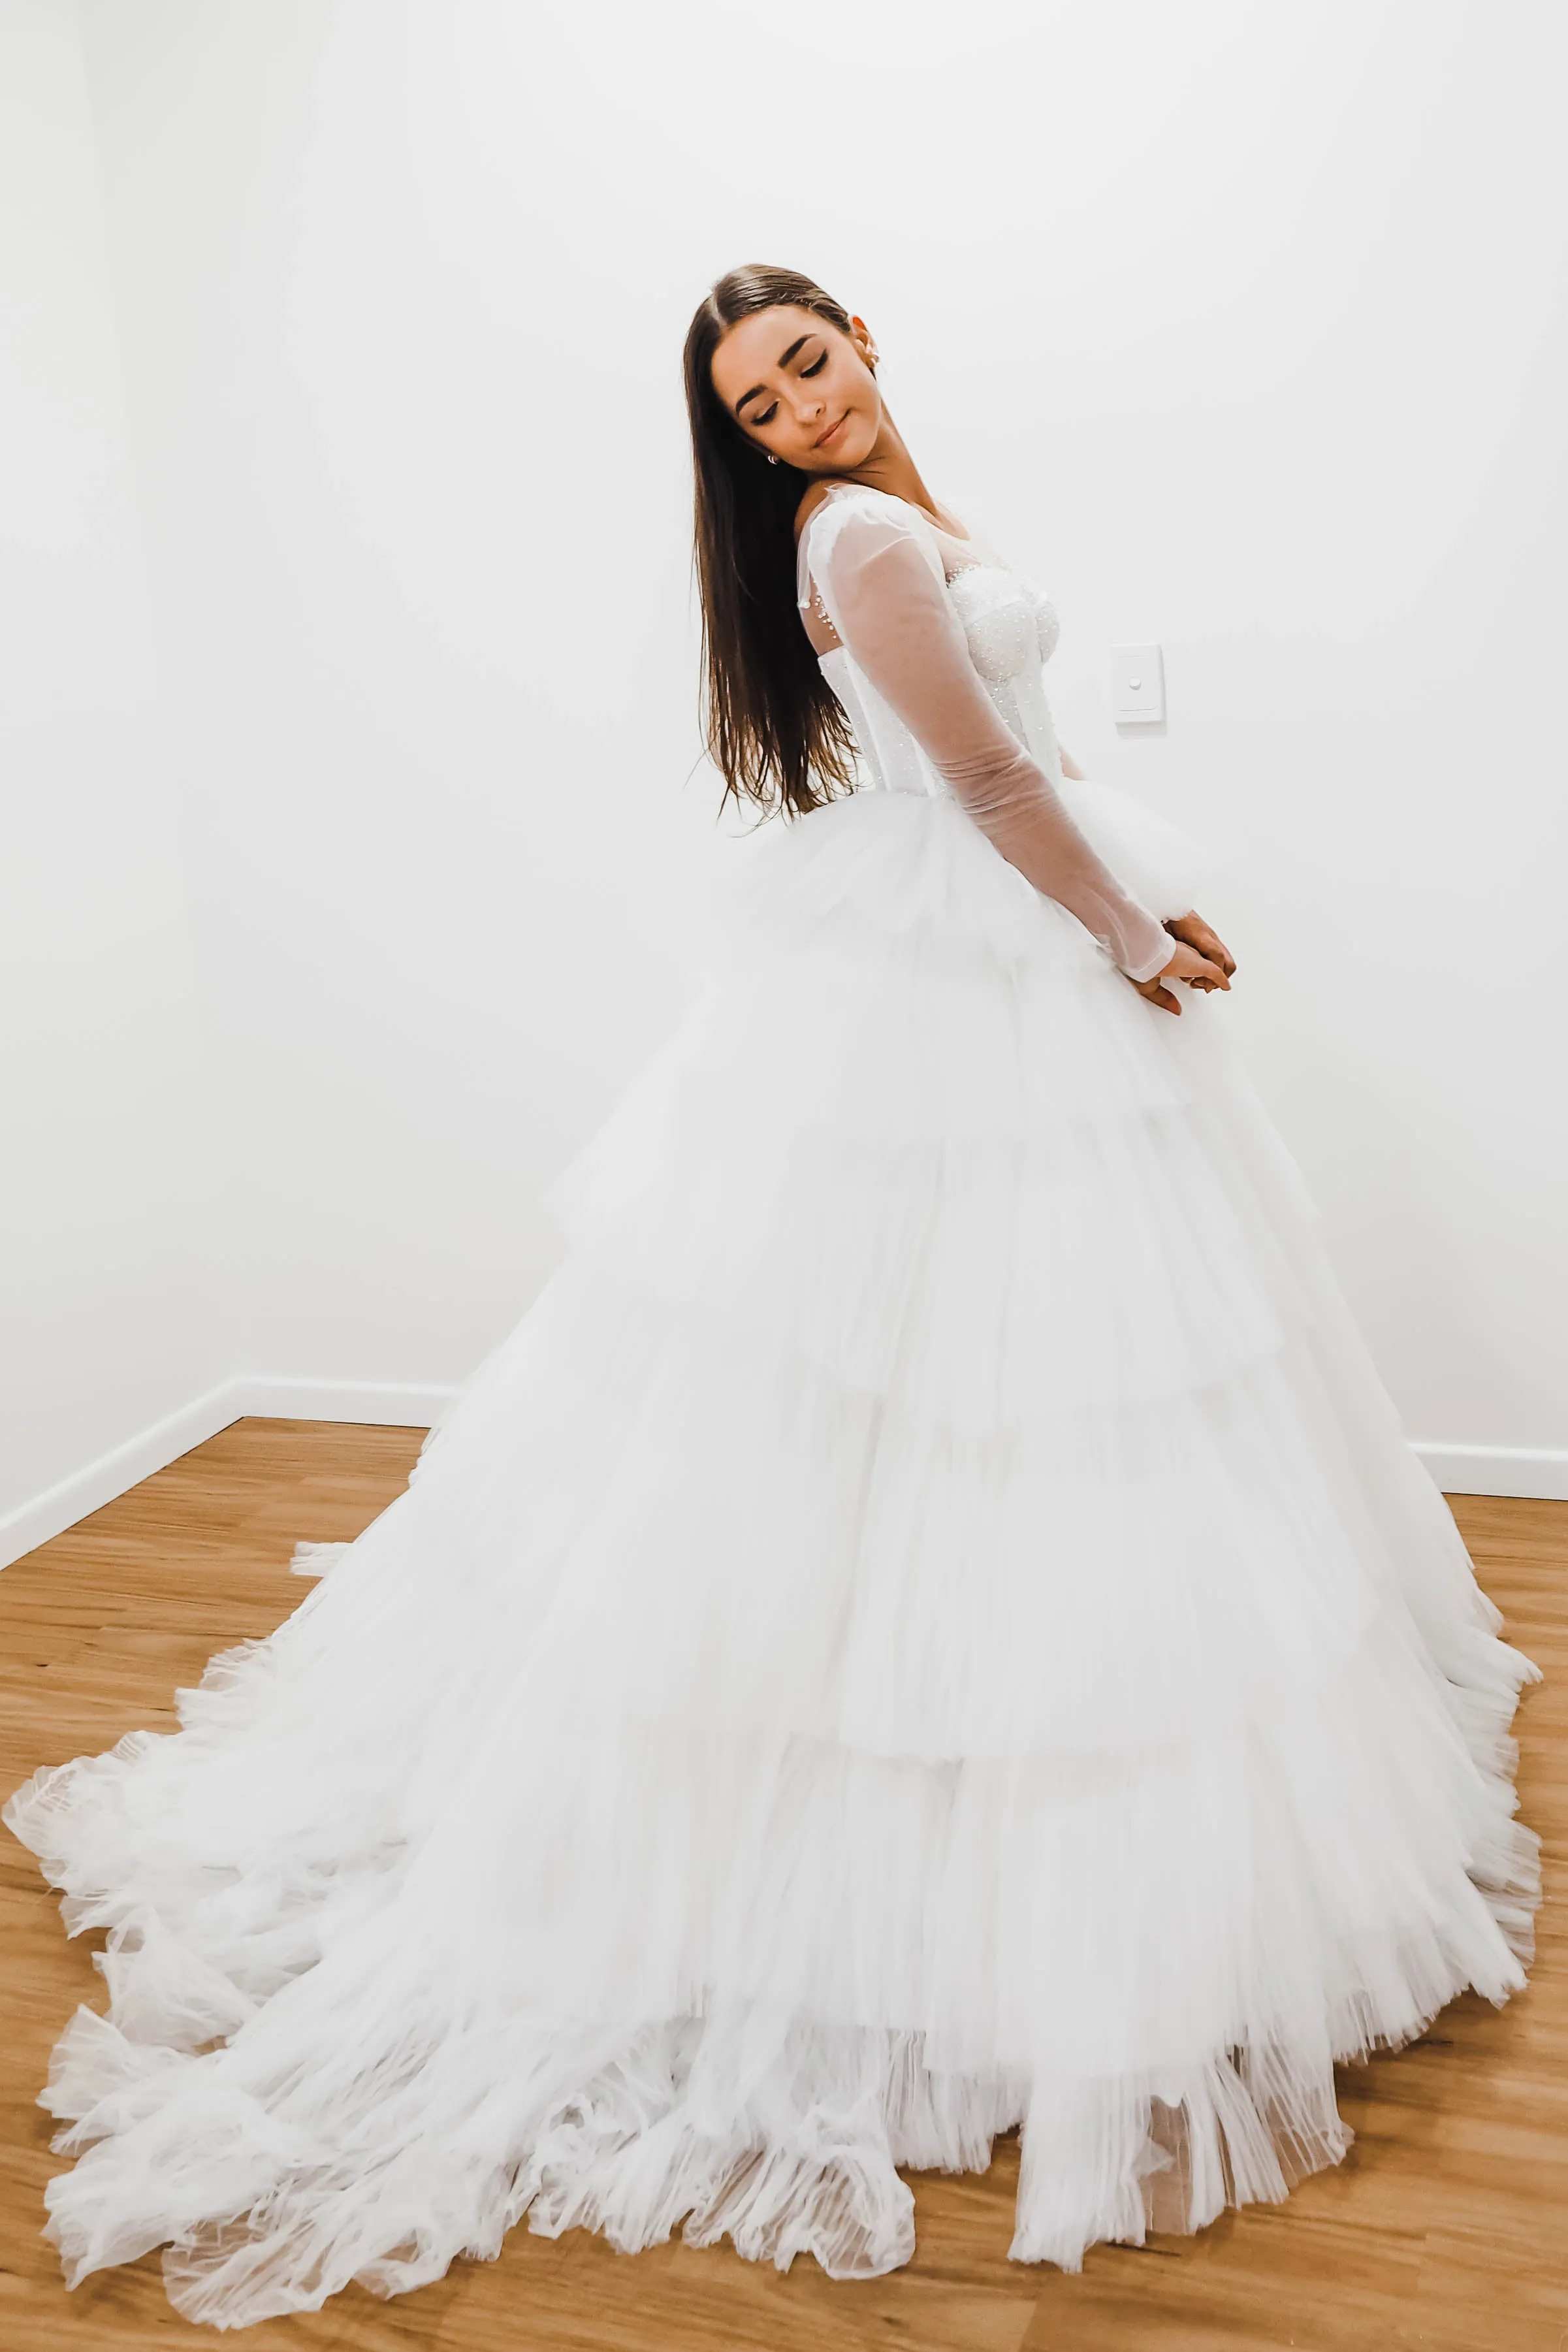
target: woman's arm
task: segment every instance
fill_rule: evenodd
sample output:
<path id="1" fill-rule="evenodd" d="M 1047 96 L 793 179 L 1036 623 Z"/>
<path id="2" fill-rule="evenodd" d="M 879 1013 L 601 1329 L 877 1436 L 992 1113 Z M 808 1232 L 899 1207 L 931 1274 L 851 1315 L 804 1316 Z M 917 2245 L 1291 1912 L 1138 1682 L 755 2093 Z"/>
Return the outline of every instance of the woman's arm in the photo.
<path id="1" fill-rule="evenodd" d="M 1070 909 L 1135 983 L 1165 977 L 1228 985 L 1224 974 L 1184 941 L 1172 940 L 1154 916 L 1120 886 L 1074 824 L 1049 777 L 1004 726 L 976 670 L 939 572 L 910 521 L 884 500 L 841 498 L 829 501 L 811 520 L 808 555 L 811 573 L 841 640 L 880 694 L 912 731 L 955 796 L 998 849 L 1035 887 Z"/>
<path id="2" fill-rule="evenodd" d="M 1165 919 L 1164 928 L 1169 935 L 1191 948 L 1205 960 L 1218 966 L 1227 982 L 1237 970 L 1236 960 L 1216 932 L 1194 908 L 1177 918 Z M 1160 1003 L 1163 1008 L 1179 1012 L 1179 1005 L 1159 987 L 1157 980 L 1136 984 L 1151 1002 Z M 1063 775 L 1071 781 L 1087 782 L 1085 775 L 1064 746 L 1057 744 Z M 1224 983 L 1206 978 L 1196 978 L 1189 983 L 1207 992 Z"/>

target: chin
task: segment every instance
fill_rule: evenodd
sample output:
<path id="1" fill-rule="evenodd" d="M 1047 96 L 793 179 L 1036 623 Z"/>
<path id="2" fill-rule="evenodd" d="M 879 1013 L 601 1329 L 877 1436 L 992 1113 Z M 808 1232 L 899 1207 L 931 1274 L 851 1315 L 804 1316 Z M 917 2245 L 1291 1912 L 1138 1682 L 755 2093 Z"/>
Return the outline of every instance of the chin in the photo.
<path id="1" fill-rule="evenodd" d="M 832 443 L 811 451 L 811 469 L 821 472 L 835 473 L 850 470 L 862 464 L 874 444 L 875 433 L 868 430 L 863 421 L 852 415 Z"/>

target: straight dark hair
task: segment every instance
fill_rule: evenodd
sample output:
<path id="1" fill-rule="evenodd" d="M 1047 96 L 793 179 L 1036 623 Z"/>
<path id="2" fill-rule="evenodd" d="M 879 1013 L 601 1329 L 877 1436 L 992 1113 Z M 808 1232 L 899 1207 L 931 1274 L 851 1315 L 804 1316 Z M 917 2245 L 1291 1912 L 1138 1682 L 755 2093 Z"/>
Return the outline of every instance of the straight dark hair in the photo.
<path id="1" fill-rule="evenodd" d="M 767 813 L 803 814 L 853 789 L 852 739 L 845 712 L 822 676 L 797 608 L 794 515 L 811 476 L 783 463 L 772 464 L 721 403 L 710 377 L 713 353 L 727 331 L 742 319 L 779 305 L 814 312 L 847 337 L 852 332 L 849 313 L 810 278 L 785 268 L 751 264 L 726 272 L 697 308 L 685 342 L 684 373 L 694 459 L 695 563 L 702 605 L 706 745 L 725 782 L 727 798 L 752 803 Z"/>

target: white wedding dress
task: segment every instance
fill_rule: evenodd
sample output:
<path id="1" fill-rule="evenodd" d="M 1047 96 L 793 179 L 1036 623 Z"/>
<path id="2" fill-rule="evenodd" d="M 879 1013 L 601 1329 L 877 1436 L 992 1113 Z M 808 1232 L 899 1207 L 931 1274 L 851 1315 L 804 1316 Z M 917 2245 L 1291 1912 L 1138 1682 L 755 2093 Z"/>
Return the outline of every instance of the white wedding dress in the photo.
<path id="1" fill-rule="evenodd" d="M 1092 2242 L 1194 2227 L 1343 2156 L 1333 2062 L 1408 2040 L 1466 1986 L 1499 2001 L 1522 1984 L 1537 1890 L 1536 1840 L 1515 1821 L 1510 1721 L 1530 1663 L 1501 1642 L 1445 1507 L 1406 1445 L 1327 1267 L 1297 1175 L 1224 1045 L 1225 1003 L 1191 995 L 1176 1021 L 1126 983 L 1170 947 L 1152 920 L 1191 905 L 1180 842 L 1124 800 L 1063 781 L 1040 671 L 1055 633 L 1045 601 L 989 554 L 878 493 L 837 489 L 802 545 L 801 602 L 862 752 L 864 787 L 756 843 L 727 902 L 694 1009 L 555 1190 L 572 1247 L 543 1295 L 432 1434 L 407 1491 L 350 1546 L 313 1549 L 322 1579 L 277 1634 L 216 1659 L 172 1738 L 141 1734 L 32 1780 L 5 1813 L 61 1888 L 71 1930 L 108 1927 L 109 2017 L 78 2011 L 45 2094 L 78 2165 L 50 2185 L 51 2227 L 71 2280 L 161 2244 L 178 2307 L 222 2327 L 316 2305 L 351 2278 L 388 2294 L 436 2278 L 460 2252 L 493 2256 L 510 2223 L 596 2229 L 632 2250 L 670 2234 L 854 2277 L 908 2259 L 914 2200 L 897 2168 L 984 2168 L 997 2132 L 1023 2126 L 1015 2256 L 1076 2268 Z"/>

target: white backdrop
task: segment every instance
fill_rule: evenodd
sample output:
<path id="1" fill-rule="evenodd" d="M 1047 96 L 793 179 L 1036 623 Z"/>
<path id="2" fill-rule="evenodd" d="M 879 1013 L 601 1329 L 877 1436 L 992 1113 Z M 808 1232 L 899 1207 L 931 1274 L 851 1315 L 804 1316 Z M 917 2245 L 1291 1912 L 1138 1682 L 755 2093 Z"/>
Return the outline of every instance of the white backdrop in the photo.
<path id="1" fill-rule="evenodd" d="M 1223 845 L 1231 869 L 1210 911 L 1243 959 L 1229 1012 L 1322 1204 L 1337 1259 L 1413 1436 L 1470 1450 L 1537 1449 L 1495 1481 L 1568 1492 L 1568 1227 L 1556 973 L 1563 936 L 1563 651 L 1568 178 L 1555 113 L 1568 23 L 1550 0 L 843 0 L 813 19 L 737 0 L 549 10 L 497 0 L 79 0 L 96 164 L 78 141 L 28 206 L 85 217 L 101 190 L 167 718 L 167 757 L 127 730 L 106 834 L 102 739 L 55 747 L 60 843 L 131 872 L 150 958 L 172 957 L 183 891 L 207 1043 L 201 1099 L 213 1207 L 184 1216 L 200 1288 L 185 1346 L 192 1392 L 218 1370 L 367 1386 L 458 1381 L 528 1301 L 556 1253 L 538 1192 L 679 1009 L 693 896 L 728 856 L 698 750 L 678 345 L 705 283 L 738 258 L 806 268 L 873 323 L 891 402 L 931 483 L 1053 591 L 1065 616 L 1053 698 L 1077 757 Z M 1165 642 L 1171 720 L 1164 735 L 1117 740 L 1106 702 L 1106 646 L 1125 638 Z M 33 1405 L 62 1476 L 83 1366 L 29 1330 Z M 98 1299 L 107 1355 L 135 1357 L 142 1310 L 98 1278 L 90 1242 L 41 1278 Z M 55 877 L 99 974 L 103 1034 L 121 1015 L 95 912 L 68 856 Z M 72 609 L 63 645 L 102 696 L 109 630 Z M 172 1185 L 190 1148 L 147 1087 L 127 1111 L 168 1138 Z M 120 1221 L 120 1181 L 100 1165 L 83 1230 Z M 25 16 L 69 30 L 66 0 L 26 0 Z M 83 1413 L 77 1462 L 118 1433 Z M 23 1459 L 0 1506 L 46 1483 Z M 112 356 L 93 346 L 83 381 L 109 386 Z"/>
<path id="2" fill-rule="evenodd" d="M 80 49 L 71 12 L 49 0 L 11 0 L 0 12 L 0 1512 L 35 1496 L 207 1387 L 219 1375 L 193 1231 L 208 1191 L 195 1093 L 201 1037 L 183 873 L 124 423 L 123 390 Z"/>

